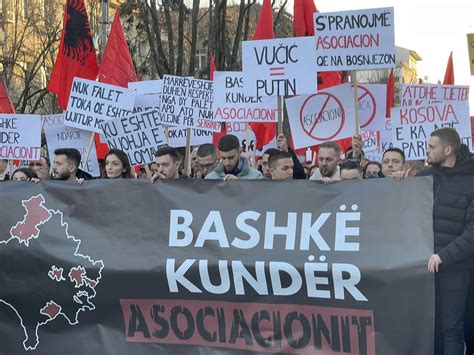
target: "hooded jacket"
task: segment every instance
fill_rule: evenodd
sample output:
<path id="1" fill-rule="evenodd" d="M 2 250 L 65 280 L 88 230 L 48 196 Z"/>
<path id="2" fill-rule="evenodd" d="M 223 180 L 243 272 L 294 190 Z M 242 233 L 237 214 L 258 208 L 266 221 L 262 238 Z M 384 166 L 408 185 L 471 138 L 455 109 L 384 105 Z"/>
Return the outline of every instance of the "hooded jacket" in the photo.
<path id="1" fill-rule="evenodd" d="M 256 169 L 252 168 L 249 163 L 247 159 L 241 157 L 239 163 L 243 163 L 242 168 L 236 176 L 240 179 L 244 180 L 248 180 L 265 179 L 262 173 Z M 209 173 L 205 178 L 206 179 L 216 180 L 223 179 L 226 174 L 224 171 L 224 166 L 221 162 L 213 172 Z"/>
<path id="2" fill-rule="evenodd" d="M 417 176 L 433 176 L 433 190 L 434 194 L 433 213 L 434 243 L 435 251 L 442 260 L 441 269 L 452 270 L 474 270 L 474 156 L 470 154 L 467 146 L 463 144 L 457 156 L 455 165 L 451 168 L 439 166 L 433 166 L 426 168 L 417 174 Z"/>

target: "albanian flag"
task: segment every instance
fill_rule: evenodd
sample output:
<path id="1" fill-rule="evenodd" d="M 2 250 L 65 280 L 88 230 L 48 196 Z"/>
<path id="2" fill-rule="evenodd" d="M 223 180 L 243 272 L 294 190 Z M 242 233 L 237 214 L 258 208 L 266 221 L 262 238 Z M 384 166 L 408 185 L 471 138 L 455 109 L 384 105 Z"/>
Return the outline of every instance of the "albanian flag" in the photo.
<path id="1" fill-rule="evenodd" d="M 48 86 L 48 90 L 58 95 L 58 103 L 61 108 L 66 109 L 68 103 L 71 87 L 74 77 L 78 77 L 91 80 L 95 80 L 98 72 L 98 63 L 91 33 L 90 26 L 84 0 L 67 0 L 65 7 L 65 11 L 62 35 L 57 58 L 52 72 Z"/>

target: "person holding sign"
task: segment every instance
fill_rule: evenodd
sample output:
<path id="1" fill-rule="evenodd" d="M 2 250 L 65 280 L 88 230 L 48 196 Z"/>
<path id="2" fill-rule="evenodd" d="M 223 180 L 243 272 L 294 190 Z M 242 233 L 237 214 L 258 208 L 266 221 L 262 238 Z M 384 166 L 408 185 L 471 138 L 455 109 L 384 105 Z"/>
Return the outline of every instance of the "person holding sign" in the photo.
<path id="1" fill-rule="evenodd" d="M 218 144 L 218 148 L 221 162 L 214 171 L 207 175 L 205 179 L 219 180 L 222 179 L 225 181 L 239 179 L 245 180 L 264 179 L 262 173 L 256 169 L 252 168 L 248 160 L 241 156 L 241 151 L 239 139 L 235 136 L 230 134 L 221 137 Z"/>
<path id="2" fill-rule="evenodd" d="M 121 150 L 117 149 L 112 149 L 107 152 L 105 159 L 105 164 L 106 178 L 109 179 L 126 178 L 130 178 L 131 166 L 127 154 Z"/>
<path id="3" fill-rule="evenodd" d="M 435 354 L 454 355 L 464 355 L 464 340 L 463 321 L 466 300 L 470 282 L 470 272 L 474 271 L 474 158 L 466 145 L 462 144 L 459 134 L 453 128 L 441 128 L 432 132 L 428 141 L 427 156 L 427 161 L 431 166 L 418 173 L 417 176 L 433 176 L 434 200 L 433 210 L 434 248 L 435 253 L 429 258 L 428 267 L 429 272 L 436 273 L 436 299 Z"/>
<path id="4" fill-rule="evenodd" d="M 156 169 L 151 179 L 153 183 L 158 180 L 181 179 L 185 179 L 188 177 L 180 172 L 181 159 L 178 151 L 172 147 L 166 146 L 157 150 L 155 157 Z"/>

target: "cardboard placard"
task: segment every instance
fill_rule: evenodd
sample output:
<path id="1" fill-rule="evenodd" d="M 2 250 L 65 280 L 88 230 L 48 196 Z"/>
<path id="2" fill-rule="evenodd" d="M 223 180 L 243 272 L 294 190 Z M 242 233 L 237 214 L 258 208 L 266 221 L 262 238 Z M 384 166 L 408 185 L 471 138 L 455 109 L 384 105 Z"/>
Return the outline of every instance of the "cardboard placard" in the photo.
<path id="1" fill-rule="evenodd" d="M 363 70 L 372 69 L 395 68 L 394 13 L 394 7 L 323 13 L 314 13 L 314 21 L 316 48 L 316 62 L 318 71 L 351 70 Z"/>
<path id="2" fill-rule="evenodd" d="M 282 38 L 269 40 L 247 41 L 242 42 L 242 53 L 244 93 L 249 97 L 270 96 L 291 96 L 299 94 L 311 94 L 317 92 L 317 72 L 315 62 L 316 53 L 314 43 L 314 37 L 294 37 L 290 38 Z"/>
<path id="3" fill-rule="evenodd" d="M 112 85 L 97 82 L 76 77 L 73 82 L 64 121 L 64 125 L 98 133 L 102 133 L 100 123 L 119 117 L 124 117 L 132 112 L 134 105 L 136 92 L 133 90 Z"/>

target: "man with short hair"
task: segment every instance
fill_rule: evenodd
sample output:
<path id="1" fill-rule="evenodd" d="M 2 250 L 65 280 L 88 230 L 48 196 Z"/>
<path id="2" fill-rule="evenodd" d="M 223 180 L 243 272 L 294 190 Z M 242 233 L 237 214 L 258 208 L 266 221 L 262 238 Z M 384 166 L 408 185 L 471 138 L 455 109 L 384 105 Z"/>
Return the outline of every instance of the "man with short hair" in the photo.
<path id="1" fill-rule="evenodd" d="M 33 160 L 29 162 L 29 168 L 34 171 L 35 171 L 38 177 L 38 179 L 42 180 L 46 180 L 50 179 L 51 175 L 50 174 L 50 168 L 49 161 L 45 156 L 41 156 L 39 160 Z"/>
<path id="2" fill-rule="evenodd" d="M 153 182 L 160 180 L 183 179 L 188 178 L 180 172 L 181 159 L 179 153 L 175 148 L 169 146 L 165 146 L 157 150 L 155 154 L 155 160 L 156 168 L 151 180 Z"/>
<path id="3" fill-rule="evenodd" d="M 428 141 L 427 154 L 427 161 L 430 166 L 421 171 L 417 176 L 433 176 L 434 203 L 433 208 L 434 247 L 435 252 L 428 261 L 428 270 L 436 273 L 436 297 L 435 354 L 454 355 L 464 355 L 464 343 L 463 320 L 466 299 L 470 282 L 470 274 L 474 269 L 474 159 L 466 145 L 462 144 L 458 133 L 453 128 L 441 128 L 432 132 Z"/>
<path id="4" fill-rule="evenodd" d="M 405 154 L 401 149 L 394 147 L 388 149 L 383 153 L 382 160 L 382 172 L 385 177 L 394 177 L 396 173 L 402 171 L 403 167 L 405 163 Z"/>
<path id="5" fill-rule="evenodd" d="M 200 145 L 197 151 L 197 163 L 198 171 L 194 173 L 201 177 L 199 178 L 204 178 L 210 173 L 214 170 L 217 164 L 217 151 L 214 145 L 210 143 Z"/>
<path id="6" fill-rule="evenodd" d="M 275 148 L 268 148 L 263 154 L 261 159 L 262 171 L 263 174 L 266 179 L 271 179 L 271 175 L 269 165 L 269 158 L 272 154 L 280 152 L 279 151 L 279 150 Z"/>
<path id="7" fill-rule="evenodd" d="M 10 180 L 9 174 L 5 171 L 7 171 L 8 160 L 4 159 L 0 159 L 0 182 Z"/>
<path id="8" fill-rule="evenodd" d="M 251 167 L 247 159 L 241 156 L 241 149 L 239 139 L 233 135 L 225 135 L 220 138 L 218 145 L 218 149 L 221 161 L 214 171 L 210 173 L 206 176 L 206 179 L 222 179 L 225 181 L 237 179 L 245 179 L 249 180 L 254 179 L 262 179 L 264 178 L 261 172 Z"/>
<path id="9" fill-rule="evenodd" d="M 199 169 L 197 161 L 197 153 L 199 146 L 198 148 L 197 146 L 192 149 L 190 154 L 191 158 L 191 166 L 192 174 L 191 172 L 193 178 L 196 178 L 196 175 Z"/>
<path id="10" fill-rule="evenodd" d="M 81 159 L 81 153 L 77 149 L 73 148 L 59 148 L 61 149 L 56 149 L 54 153 L 55 155 L 53 170 L 53 176 L 55 180 L 74 181 L 78 178 L 78 173 L 80 165 Z"/>
<path id="11" fill-rule="evenodd" d="M 341 181 L 344 180 L 362 180 L 363 176 L 362 175 L 362 170 L 359 161 L 354 159 L 350 159 L 352 160 L 347 160 L 343 162 L 340 166 L 340 175 Z"/>
<path id="12" fill-rule="evenodd" d="M 270 155 L 268 163 L 271 176 L 271 180 L 293 180 L 293 174 L 294 164 L 292 156 L 287 152 L 282 151 L 278 151 Z"/>
<path id="13" fill-rule="evenodd" d="M 277 138 L 277 146 L 278 150 L 289 153 L 293 161 L 294 166 L 293 171 L 293 179 L 306 179 L 306 175 L 303 167 L 296 154 L 291 148 L 288 143 L 288 141 L 285 135 L 286 134 L 281 133 Z"/>
<path id="14" fill-rule="evenodd" d="M 332 181 L 340 181 L 339 161 L 341 153 L 341 148 L 336 142 L 330 141 L 321 144 L 319 149 L 318 156 L 318 168 L 315 172 L 309 179 L 312 180 L 320 181 L 324 178 L 328 178 Z"/>

